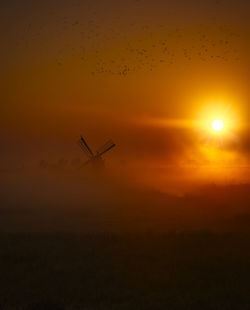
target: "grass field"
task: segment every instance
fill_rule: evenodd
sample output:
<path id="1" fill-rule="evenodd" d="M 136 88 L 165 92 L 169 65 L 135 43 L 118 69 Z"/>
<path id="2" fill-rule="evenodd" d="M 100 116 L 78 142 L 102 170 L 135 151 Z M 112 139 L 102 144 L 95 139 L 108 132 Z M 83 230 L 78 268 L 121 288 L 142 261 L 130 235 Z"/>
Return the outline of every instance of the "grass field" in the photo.
<path id="1" fill-rule="evenodd" d="M 215 234 L 207 232 L 194 232 L 196 233 L 140 234 L 38 234 L 32 233 L 0 234 L 0 301 L 1 309 L 114 309 L 245 309 L 249 309 L 250 303 L 250 250 L 249 235 L 236 233 L 220 234 Z"/>

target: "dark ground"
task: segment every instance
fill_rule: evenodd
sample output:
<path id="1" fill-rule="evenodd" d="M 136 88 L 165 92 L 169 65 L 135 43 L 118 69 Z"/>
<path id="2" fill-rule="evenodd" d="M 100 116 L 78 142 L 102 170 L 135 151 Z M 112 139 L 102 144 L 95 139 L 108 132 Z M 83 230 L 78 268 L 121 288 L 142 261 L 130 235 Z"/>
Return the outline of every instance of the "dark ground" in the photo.
<path id="1" fill-rule="evenodd" d="M 67 234 L 59 233 L 55 234 L 21 233 L 0 235 L 0 309 L 54 309 L 204 309 L 250 309 L 250 235 L 246 233 L 230 233 L 218 234 L 206 232 L 194 232 L 196 233 L 140 234 Z"/>

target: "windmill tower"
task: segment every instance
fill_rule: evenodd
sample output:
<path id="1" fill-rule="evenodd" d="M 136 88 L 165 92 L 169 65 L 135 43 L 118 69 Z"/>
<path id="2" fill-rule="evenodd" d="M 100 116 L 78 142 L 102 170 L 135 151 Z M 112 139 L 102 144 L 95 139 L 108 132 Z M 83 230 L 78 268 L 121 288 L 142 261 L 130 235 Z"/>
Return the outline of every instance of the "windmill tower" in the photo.
<path id="1" fill-rule="evenodd" d="M 104 161 L 101 156 L 113 148 L 115 145 L 112 140 L 107 141 L 107 142 L 94 153 L 89 146 L 82 136 L 80 136 L 80 138 L 77 142 L 77 143 L 80 147 L 88 159 L 83 165 L 84 166 L 90 164 L 96 169 L 99 169 L 104 167 Z"/>

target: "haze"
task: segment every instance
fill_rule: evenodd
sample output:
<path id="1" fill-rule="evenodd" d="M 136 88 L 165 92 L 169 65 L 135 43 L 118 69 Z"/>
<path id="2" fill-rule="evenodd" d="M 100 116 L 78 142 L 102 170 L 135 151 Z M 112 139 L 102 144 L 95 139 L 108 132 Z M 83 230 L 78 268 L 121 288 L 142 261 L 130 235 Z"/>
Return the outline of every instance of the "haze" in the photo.
<path id="1" fill-rule="evenodd" d="M 0 119 L 1 152 L 0 156 L 2 197 L 5 206 L 32 206 L 42 204 L 42 208 L 63 204 L 63 194 L 68 197 L 66 209 L 75 204 L 85 207 L 95 194 L 113 198 L 107 205 L 119 205 L 128 191 L 129 201 L 133 201 L 134 191 L 141 197 L 138 201 L 145 202 L 150 192 L 163 193 L 168 197 L 185 197 L 187 193 L 195 195 L 203 188 L 212 184 L 226 188 L 240 188 L 244 197 L 249 181 L 249 120 L 249 76 L 250 72 L 249 19 L 250 6 L 249 1 L 224 0 L 208 1 L 152 1 L 148 0 L 128 1 L 12 1 L 0 3 L 1 37 L 1 102 L 2 108 Z M 95 150 L 111 137 L 116 143 L 116 148 L 105 156 L 106 166 L 105 176 L 95 177 L 95 183 L 87 170 L 77 167 L 87 159 L 75 143 L 81 133 Z M 222 112 L 225 130 L 219 138 L 210 132 L 212 121 L 220 118 Z M 134 201 L 135 213 L 141 208 Z M 95 201 L 93 205 L 97 206 L 101 203 Z M 230 201 L 225 198 L 224 206 Z M 244 204 L 241 211 L 246 212 Z M 113 195 L 117 199 L 114 204 Z"/>

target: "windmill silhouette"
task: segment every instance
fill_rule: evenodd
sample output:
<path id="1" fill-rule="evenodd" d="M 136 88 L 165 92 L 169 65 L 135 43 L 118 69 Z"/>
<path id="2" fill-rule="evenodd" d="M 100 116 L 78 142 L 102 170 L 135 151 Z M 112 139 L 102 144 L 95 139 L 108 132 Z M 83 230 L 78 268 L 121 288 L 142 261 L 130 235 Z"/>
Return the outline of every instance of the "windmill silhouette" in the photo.
<path id="1" fill-rule="evenodd" d="M 88 158 L 88 160 L 81 166 L 84 166 L 90 164 L 95 168 L 99 169 L 100 168 L 104 167 L 104 161 L 101 156 L 113 148 L 115 145 L 112 140 L 109 140 L 101 147 L 94 153 L 89 146 L 85 140 L 81 135 L 80 138 L 77 142 L 77 143 L 80 147 L 84 153 Z"/>

